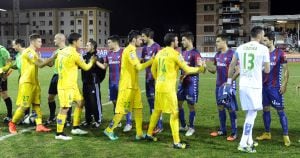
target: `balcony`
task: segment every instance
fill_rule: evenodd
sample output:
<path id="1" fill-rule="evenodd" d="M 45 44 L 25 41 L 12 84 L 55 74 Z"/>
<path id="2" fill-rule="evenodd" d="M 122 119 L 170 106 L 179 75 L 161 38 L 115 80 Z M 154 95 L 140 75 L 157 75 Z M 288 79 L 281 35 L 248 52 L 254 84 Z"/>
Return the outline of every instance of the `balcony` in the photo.
<path id="1" fill-rule="evenodd" d="M 228 44 L 229 46 L 236 45 L 236 41 L 234 40 L 228 40 Z"/>
<path id="2" fill-rule="evenodd" d="M 220 8 L 219 9 L 219 14 L 240 14 L 244 13 L 244 8 L 234 7 L 222 7 Z"/>
<path id="3" fill-rule="evenodd" d="M 219 34 L 223 34 L 234 35 L 243 36 L 243 32 L 244 33 L 242 29 L 234 28 L 230 29 L 226 29 L 220 30 L 218 32 Z"/>
<path id="4" fill-rule="evenodd" d="M 220 18 L 219 21 L 219 25 L 228 24 L 238 24 L 243 25 L 244 23 L 243 18 Z"/>

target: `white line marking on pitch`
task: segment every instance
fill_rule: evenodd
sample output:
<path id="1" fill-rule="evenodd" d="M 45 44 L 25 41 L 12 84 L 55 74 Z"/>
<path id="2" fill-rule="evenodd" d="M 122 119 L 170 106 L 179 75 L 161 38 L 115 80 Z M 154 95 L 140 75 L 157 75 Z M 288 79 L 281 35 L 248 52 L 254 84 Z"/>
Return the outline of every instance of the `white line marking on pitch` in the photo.
<path id="1" fill-rule="evenodd" d="M 28 127 L 30 128 L 23 129 L 19 131 L 17 132 L 19 133 L 14 134 L 10 134 L 3 136 L 0 137 L 0 141 L 2 141 L 10 137 L 16 136 L 26 132 L 28 132 L 36 128 L 34 127 Z"/>

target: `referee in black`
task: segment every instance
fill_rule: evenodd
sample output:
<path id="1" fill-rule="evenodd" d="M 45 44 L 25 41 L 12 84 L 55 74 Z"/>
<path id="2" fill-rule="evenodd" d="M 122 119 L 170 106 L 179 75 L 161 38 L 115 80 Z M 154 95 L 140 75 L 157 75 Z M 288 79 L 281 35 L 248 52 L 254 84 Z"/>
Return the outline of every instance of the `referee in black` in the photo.
<path id="1" fill-rule="evenodd" d="M 85 103 L 85 116 L 86 120 L 81 125 L 86 127 L 92 125 L 92 127 L 97 128 L 100 126 L 102 119 L 102 106 L 101 101 L 100 84 L 103 80 L 105 76 L 105 70 L 102 69 L 95 64 L 89 71 L 81 71 L 82 73 L 83 91 L 83 95 Z M 83 59 L 84 59 L 86 63 L 88 63 L 92 56 L 97 55 L 97 42 L 91 39 L 86 45 L 86 49 L 87 53 L 83 54 Z M 105 63 L 104 62 L 103 58 L 99 57 L 99 55 L 97 61 L 103 63 Z"/>

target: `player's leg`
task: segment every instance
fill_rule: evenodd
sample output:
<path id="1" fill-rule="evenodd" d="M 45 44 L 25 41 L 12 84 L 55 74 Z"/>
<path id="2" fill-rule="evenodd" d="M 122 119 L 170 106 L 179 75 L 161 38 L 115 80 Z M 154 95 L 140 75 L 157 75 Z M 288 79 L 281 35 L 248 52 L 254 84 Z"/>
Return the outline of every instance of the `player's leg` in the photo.
<path id="1" fill-rule="evenodd" d="M 47 121 L 46 120 L 46 124 L 49 124 L 53 122 L 56 122 L 55 119 L 56 106 L 55 97 L 57 94 L 57 89 L 58 75 L 56 74 L 54 74 L 50 82 L 49 88 L 48 91 L 48 104 L 50 112 L 50 115 Z"/>
<path id="2" fill-rule="evenodd" d="M 257 111 L 252 110 L 248 110 L 246 113 L 246 118 L 243 127 L 243 132 L 239 145 L 238 150 L 245 152 L 256 152 L 256 151 L 253 147 L 254 142 L 252 136 L 252 131 L 254 124 L 255 119 L 257 114 Z M 251 148 L 248 147 L 250 146 Z"/>
<path id="3" fill-rule="evenodd" d="M 0 90 L 0 94 L 5 103 L 7 110 L 7 117 L 4 118 L 4 123 L 8 123 L 11 120 L 12 116 L 12 101 L 10 97 L 8 96 L 7 91 L 7 80 L 5 79 L 4 81 L 0 78 L 2 81 L 0 83 L 1 88 Z"/>
<path id="4" fill-rule="evenodd" d="M 152 89 L 153 84 L 151 82 L 153 81 L 150 81 L 146 80 L 145 86 L 146 90 L 147 102 L 148 100 L 150 114 L 152 114 L 152 113 L 154 109 L 154 92 L 152 92 L 153 88 Z"/>
<path id="5" fill-rule="evenodd" d="M 186 126 L 185 115 L 183 105 L 185 98 L 185 93 L 184 88 L 181 83 L 178 87 L 177 97 L 178 99 L 178 105 L 179 113 L 180 127 L 180 131 L 187 131 L 188 129 L 187 124 Z"/>
<path id="6" fill-rule="evenodd" d="M 80 128 L 80 120 L 84 104 L 83 103 L 83 98 L 81 94 L 80 93 L 78 88 L 75 88 L 73 92 L 74 92 L 74 96 L 73 99 L 75 102 L 75 106 L 73 118 L 73 127 L 71 131 L 72 134 L 77 135 L 84 135 L 88 133 L 88 132 L 81 129 Z"/>
<path id="7" fill-rule="evenodd" d="M 84 84 L 83 87 L 84 106 L 85 110 L 85 122 L 84 120 L 81 124 L 81 126 L 85 127 L 90 126 L 92 122 L 93 106 L 92 104 L 95 103 L 94 100 L 95 95 L 93 94 L 94 88 L 92 87 L 91 89 L 91 85 Z"/>
<path id="8" fill-rule="evenodd" d="M 263 98 L 263 119 L 265 130 L 260 136 L 256 137 L 257 140 L 270 140 L 271 138 L 270 126 L 271 124 L 271 116 L 270 107 L 271 103 L 269 89 L 266 87 L 263 88 L 263 94 L 262 92 Z"/>
<path id="9" fill-rule="evenodd" d="M 197 104 L 198 100 L 198 91 L 199 93 L 198 86 L 199 80 L 196 78 L 192 78 L 192 82 L 189 85 L 187 90 L 188 92 L 186 98 L 189 108 L 189 128 L 185 135 L 186 136 L 190 136 L 194 134 L 195 130 L 194 124 L 196 115 L 195 106 Z"/>
<path id="10" fill-rule="evenodd" d="M 126 123 L 124 127 L 123 132 L 127 132 L 131 131 L 132 127 L 132 112 L 130 111 L 128 111 L 126 115 Z"/>
<path id="11" fill-rule="evenodd" d="M 35 120 L 36 124 L 36 131 L 39 132 L 48 132 L 52 130 L 50 129 L 45 127 L 42 123 L 42 114 L 40 105 L 41 99 L 40 101 L 41 97 L 41 90 L 39 85 L 35 85 L 33 86 L 32 101 L 32 110 L 34 110 L 37 116 Z"/>
<path id="12" fill-rule="evenodd" d="M 228 142 L 229 141 L 233 141 L 236 140 L 237 136 L 237 118 L 236 111 L 238 110 L 238 106 L 235 95 L 233 95 L 231 99 L 230 106 L 228 110 L 230 118 L 231 126 L 231 135 L 227 137 Z"/>
<path id="13" fill-rule="evenodd" d="M 225 136 L 227 135 L 226 124 L 226 111 L 224 105 L 217 105 L 218 109 L 218 113 L 220 125 L 220 129 L 219 127 L 218 131 L 215 131 L 211 133 L 209 134 L 214 137 L 219 136 Z M 216 101 L 217 103 L 218 97 L 218 86 L 215 91 Z"/>
<path id="14" fill-rule="evenodd" d="M 120 121 L 121 121 L 124 114 L 126 114 L 126 112 L 130 110 L 131 99 L 132 91 L 131 89 L 127 89 L 119 91 L 117 101 L 116 107 L 115 114 L 113 118 L 108 127 L 104 130 L 104 134 L 111 140 L 116 140 L 119 138 L 114 134 L 114 130 L 118 125 Z"/>
<path id="15" fill-rule="evenodd" d="M 115 114 L 116 105 L 118 93 L 118 89 L 117 85 L 112 84 L 114 85 L 109 85 L 109 91 L 110 101 L 112 101 L 113 105 L 113 113 Z M 122 124 L 121 121 L 117 127 L 122 127 Z"/>
<path id="16" fill-rule="evenodd" d="M 32 84 L 24 83 L 20 85 L 19 88 L 17 103 L 19 105 L 14 114 L 11 121 L 10 121 L 8 125 L 9 125 L 9 132 L 15 134 L 13 133 L 17 133 L 16 124 L 23 118 L 24 114 L 24 113 L 30 106 L 32 102 L 32 98 L 33 88 Z"/>
<path id="17" fill-rule="evenodd" d="M 100 125 L 102 121 L 102 108 L 101 99 L 100 84 L 95 84 L 95 91 L 94 96 L 92 101 L 91 99 L 91 104 L 93 108 L 92 109 L 94 110 L 92 110 L 94 118 L 94 122 L 92 123 L 92 127 L 94 128 L 98 128 Z"/>
<path id="18" fill-rule="evenodd" d="M 136 139 L 138 140 L 145 137 L 144 133 L 143 135 L 142 125 L 143 119 L 142 111 L 143 105 L 142 103 L 141 90 L 139 89 L 135 90 L 134 90 L 132 97 L 132 100 L 131 98 L 133 105 L 132 103 L 132 107 L 133 111 L 132 109 L 134 115 L 136 127 Z"/>
<path id="19" fill-rule="evenodd" d="M 280 94 L 279 89 L 280 88 L 272 88 L 270 94 L 271 92 L 271 101 L 272 105 L 277 111 L 283 132 L 283 137 L 284 145 L 286 146 L 290 146 L 291 144 L 291 142 L 288 135 L 288 120 L 286 114 L 284 110 L 284 99 L 282 94 Z"/>
<path id="20" fill-rule="evenodd" d="M 160 116 L 161 116 L 162 112 L 161 110 L 155 110 L 155 108 L 152 114 L 151 114 L 149 126 L 147 132 L 147 138 L 150 139 L 154 139 L 154 141 L 157 141 L 156 137 L 155 140 L 153 136 L 153 131 L 156 126 Z M 157 105 L 155 102 L 155 106 Z M 157 98 L 156 96 L 155 98 Z"/>
<path id="21" fill-rule="evenodd" d="M 68 140 L 72 140 L 72 137 L 66 136 L 63 131 L 64 131 L 64 127 L 66 120 L 67 116 L 67 112 L 68 112 L 70 106 L 72 105 L 68 104 L 70 105 L 64 105 L 63 106 L 62 101 L 60 101 L 60 105 L 61 107 L 59 112 L 57 116 L 57 129 L 55 139 Z"/>

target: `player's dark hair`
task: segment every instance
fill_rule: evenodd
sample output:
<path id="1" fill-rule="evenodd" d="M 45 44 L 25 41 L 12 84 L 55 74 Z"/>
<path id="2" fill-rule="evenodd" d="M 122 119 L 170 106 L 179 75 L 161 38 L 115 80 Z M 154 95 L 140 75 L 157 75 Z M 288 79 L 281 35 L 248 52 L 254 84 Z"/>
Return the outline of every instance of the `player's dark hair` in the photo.
<path id="1" fill-rule="evenodd" d="M 138 37 L 139 35 L 140 37 L 140 32 L 137 30 L 131 30 L 128 35 L 128 41 L 129 43 L 132 42 L 133 39 Z"/>
<path id="2" fill-rule="evenodd" d="M 266 33 L 265 36 L 266 37 L 270 40 L 272 40 L 274 44 L 275 40 L 275 33 L 272 31 L 270 31 Z"/>
<path id="3" fill-rule="evenodd" d="M 183 33 L 182 33 L 181 37 L 184 37 L 191 41 L 193 44 L 194 40 L 194 36 L 192 32 L 185 32 Z"/>
<path id="4" fill-rule="evenodd" d="M 152 39 L 154 38 L 154 30 L 153 30 L 150 28 L 144 28 L 141 32 L 141 34 L 144 34 L 148 37 Z"/>
<path id="5" fill-rule="evenodd" d="M 171 46 L 171 43 L 174 42 L 175 42 L 175 37 L 177 37 L 177 34 L 173 33 L 167 33 L 164 37 L 164 44 L 167 46 Z"/>
<path id="6" fill-rule="evenodd" d="M 97 52 L 97 42 L 95 40 L 91 39 L 89 41 L 91 44 L 95 52 L 96 50 Z"/>
<path id="7" fill-rule="evenodd" d="M 256 26 L 251 29 L 251 33 L 250 34 L 252 38 L 256 38 L 258 34 L 259 34 L 263 31 L 264 31 L 263 27 L 259 26 Z"/>
<path id="8" fill-rule="evenodd" d="M 20 39 L 16 39 L 15 41 L 14 39 L 16 46 L 18 43 L 21 47 L 25 47 L 25 40 Z"/>
<path id="9" fill-rule="evenodd" d="M 31 41 L 41 38 L 39 34 L 31 34 L 29 37 L 30 42 Z"/>
<path id="10" fill-rule="evenodd" d="M 74 41 L 78 41 L 79 39 L 80 37 L 81 39 L 81 35 L 77 33 L 71 33 L 68 37 L 68 42 L 69 44 L 73 44 Z"/>
<path id="11" fill-rule="evenodd" d="M 108 40 L 111 40 L 113 42 L 117 42 L 119 45 L 120 39 L 121 38 L 117 35 L 113 35 L 109 37 L 108 36 Z"/>
<path id="12" fill-rule="evenodd" d="M 228 41 L 228 37 L 226 35 L 222 34 L 219 34 L 215 37 L 218 38 L 219 38 L 223 40 L 224 41 Z"/>

